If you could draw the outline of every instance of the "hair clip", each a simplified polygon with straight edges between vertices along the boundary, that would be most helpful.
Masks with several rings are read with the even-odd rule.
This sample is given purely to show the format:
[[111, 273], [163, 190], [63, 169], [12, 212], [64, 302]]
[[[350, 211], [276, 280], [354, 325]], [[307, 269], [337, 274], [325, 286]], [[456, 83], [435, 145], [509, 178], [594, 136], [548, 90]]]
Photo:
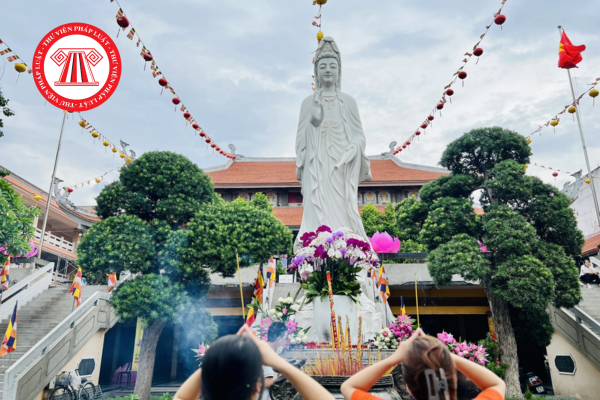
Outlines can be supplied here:
[[[426, 369], [424, 372], [428, 390], [428, 400], [449, 400], [450, 398], [448, 390], [448, 382], [447, 382], [444, 370], [440, 367], [439, 372], [440, 378], [438, 378], [435, 369]], [[443, 392], [443, 398], [439, 395]]]

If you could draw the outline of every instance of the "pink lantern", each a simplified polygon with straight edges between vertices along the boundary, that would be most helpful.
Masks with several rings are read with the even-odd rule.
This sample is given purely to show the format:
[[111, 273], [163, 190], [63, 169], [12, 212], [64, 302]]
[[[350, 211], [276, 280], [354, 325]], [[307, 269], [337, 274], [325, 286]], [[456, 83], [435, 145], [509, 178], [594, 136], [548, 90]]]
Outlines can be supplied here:
[[401, 244], [398, 238], [393, 238], [386, 232], [380, 233], [377, 231], [372, 238], [369, 238], [374, 252], [379, 253], [396, 253], [401, 249]]

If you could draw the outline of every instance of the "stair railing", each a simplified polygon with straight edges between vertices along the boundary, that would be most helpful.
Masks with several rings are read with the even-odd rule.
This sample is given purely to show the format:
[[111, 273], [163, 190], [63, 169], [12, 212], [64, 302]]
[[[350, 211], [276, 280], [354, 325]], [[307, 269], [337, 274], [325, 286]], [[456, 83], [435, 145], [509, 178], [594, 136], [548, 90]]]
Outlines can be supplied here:
[[11, 315], [12, 315], [15, 304], [18, 300], [18, 308], [23, 307], [30, 300], [48, 288], [51, 285], [54, 266], [54, 263], [51, 263], [41, 268], [33, 274], [26, 277], [8, 289], [2, 292], [0, 308], [0, 322]]

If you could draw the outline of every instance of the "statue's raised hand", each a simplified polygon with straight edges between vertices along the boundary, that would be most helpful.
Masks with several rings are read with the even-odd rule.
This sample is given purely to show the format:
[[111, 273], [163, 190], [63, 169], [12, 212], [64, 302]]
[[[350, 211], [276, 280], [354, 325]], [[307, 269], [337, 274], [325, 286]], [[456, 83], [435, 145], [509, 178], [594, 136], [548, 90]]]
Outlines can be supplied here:
[[324, 113], [322, 101], [322, 91], [319, 89], [314, 92], [313, 96], [313, 100], [311, 106], [311, 122], [314, 127], [319, 127], [323, 121], [324, 117]]

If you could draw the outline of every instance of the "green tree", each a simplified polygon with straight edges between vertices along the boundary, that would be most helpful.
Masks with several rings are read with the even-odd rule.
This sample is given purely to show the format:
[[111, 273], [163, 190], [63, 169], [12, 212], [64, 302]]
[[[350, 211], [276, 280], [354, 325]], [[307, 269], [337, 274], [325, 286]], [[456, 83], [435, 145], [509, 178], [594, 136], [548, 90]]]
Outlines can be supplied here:
[[[14, 112], [7, 107], [7, 105], [9, 101], [9, 99], [5, 98], [3, 95], [2, 91], [0, 89], [0, 107], [4, 116], [9, 117], [14, 115]], [[4, 126], [3, 120], [0, 117], [0, 128], [3, 128]], [[4, 137], [2, 129], [0, 130], [0, 137]]]
[[[110, 270], [117, 272], [129, 271], [136, 274], [134, 280], [123, 282], [115, 291], [110, 303], [122, 319], [141, 318], [145, 327], [140, 353], [140, 364], [134, 393], [144, 400], [149, 398], [157, 344], [166, 323], [179, 321], [184, 312], [203, 314], [202, 326], [213, 327], [213, 322], [209, 312], [203, 308], [201, 300], [207, 290], [210, 280], [207, 271], [202, 267], [203, 263], [189, 264], [182, 263], [182, 254], [189, 243], [185, 228], [192, 218], [202, 207], [216, 199], [211, 181], [198, 167], [183, 156], [169, 152], [150, 152], [144, 154], [122, 170], [118, 181], [104, 188], [97, 199], [97, 213], [104, 219], [93, 225], [83, 237], [78, 247], [78, 264], [95, 280], [106, 279], [105, 275]], [[206, 336], [212, 339], [214, 331], [209, 329]]]
[[401, 241], [411, 240], [418, 241], [420, 232], [428, 215], [429, 207], [425, 202], [417, 200], [414, 195], [405, 199], [396, 205], [396, 217], [399, 234], [398, 236]]
[[386, 204], [384, 212], [380, 212], [373, 204], [369, 203], [363, 207], [360, 213], [363, 224], [366, 234], [371, 238], [376, 231], [381, 233], [386, 232], [393, 237], [399, 237], [400, 235], [396, 218], [396, 210], [394, 205], [391, 202]]
[[[577, 269], [569, 256], [581, 253], [583, 235], [577, 228], [576, 220], [568, 199], [555, 188], [525, 173], [531, 151], [524, 137], [515, 132], [496, 127], [471, 130], [450, 144], [442, 155], [441, 165], [451, 170], [451, 175], [442, 177], [424, 186], [420, 195], [429, 211], [420, 234], [422, 240], [429, 248], [429, 269], [437, 284], [443, 285], [449, 282], [453, 274], [461, 274], [465, 280], [479, 280], [485, 288], [493, 315], [503, 361], [511, 364], [506, 371], [507, 397], [522, 398], [519, 385], [517, 347], [515, 335], [531, 336], [538, 345], [546, 346], [551, 339], [552, 327], [546, 308], [552, 301], [556, 306], [572, 307], [581, 300]], [[471, 194], [478, 189], [482, 194], [480, 200], [485, 212], [484, 216], [477, 217], [470, 208]], [[478, 241], [486, 245], [488, 252], [482, 253]]]
[[229, 203], [222, 201], [204, 205], [188, 225], [188, 244], [182, 256], [185, 265], [204, 265], [226, 277], [234, 276], [237, 270], [236, 257], [236, 250], [239, 256], [240, 267], [246, 267], [260, 261], [267, 260], [275, 253], [291, 253], [292, 243], [292, 232], [274, 216], [271, 207], [265, 207], [263, 196], [256, 196], [255, 200], [249, 202], [239, 199]]
[[7, 170], [0, 169], [0, 247], [5, 248], [0, 254], [0, 265], [4, 265], [8, 257], [5, 253], [15, 255], [27, 254], [30, 249], [30, 241], [34, 237], [35, 229], [33, 223], [36, 216], [40, 215], [40, 210], [35, 207], [27, 207], [25, 203], [15, 191], [10, 183], [4, 178], [10, 174]]

